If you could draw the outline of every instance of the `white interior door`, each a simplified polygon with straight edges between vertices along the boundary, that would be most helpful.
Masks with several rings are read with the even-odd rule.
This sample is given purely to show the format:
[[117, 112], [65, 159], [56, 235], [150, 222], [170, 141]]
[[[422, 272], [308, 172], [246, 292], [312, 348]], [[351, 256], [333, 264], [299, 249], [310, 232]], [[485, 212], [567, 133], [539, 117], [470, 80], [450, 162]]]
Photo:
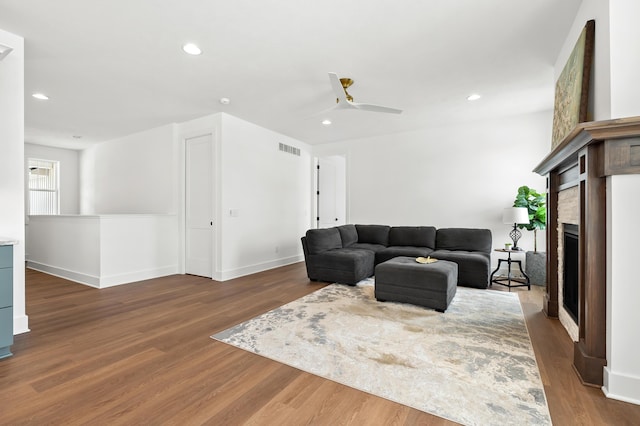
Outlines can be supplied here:
[[326, 228], [346, 224], [346, 161], [344, 157], [340, 156], [331, 156], [318, 158], [318, 194], [317, 198], [318, 208], [318, 224], [320, 228]]
[[186, 139], [186, 168], [185, 191], [186, 197], [185, 204], [186, 208], [185, 239], [185, 273], [196, 275], [212, 278], [213, 269], [213, 236], [213, 143], [212, 134]]

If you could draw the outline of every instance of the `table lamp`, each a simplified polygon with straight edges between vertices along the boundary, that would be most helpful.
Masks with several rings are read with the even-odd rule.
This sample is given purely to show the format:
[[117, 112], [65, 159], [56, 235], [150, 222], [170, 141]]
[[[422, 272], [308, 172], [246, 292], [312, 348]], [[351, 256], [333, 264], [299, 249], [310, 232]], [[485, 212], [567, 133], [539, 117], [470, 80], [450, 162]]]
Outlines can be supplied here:
[[513, 224], [513, 228], [510, 232], [509, 235], [513, 242], [513, 246], [512, 250], [522, 250], [517, 245], [519, 240], [522, 235], [520, 231], [517, 227], [518, 224], [526, 224], [530, 223], [528, 212], [528, 209], [525, 207], [511, 207], [503, 209], [503, 223], [508, 224]]

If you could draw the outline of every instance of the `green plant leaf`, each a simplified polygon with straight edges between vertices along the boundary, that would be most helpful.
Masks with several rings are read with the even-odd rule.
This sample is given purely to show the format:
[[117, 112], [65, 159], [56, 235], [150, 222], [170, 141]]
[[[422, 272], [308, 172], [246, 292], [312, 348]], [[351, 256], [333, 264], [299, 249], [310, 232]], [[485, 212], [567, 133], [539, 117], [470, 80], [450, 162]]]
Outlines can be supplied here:
[[530, 231], [539, 230], [544, 230], [546, 227], [546, 194], [537, 192], [537, 191], [525, 185], [518, 188], [518, 192], [513, 204], [514, 207], [527, 207], [530, 221], [530, 224], [518, 224], [518, 229], [525, 229]]

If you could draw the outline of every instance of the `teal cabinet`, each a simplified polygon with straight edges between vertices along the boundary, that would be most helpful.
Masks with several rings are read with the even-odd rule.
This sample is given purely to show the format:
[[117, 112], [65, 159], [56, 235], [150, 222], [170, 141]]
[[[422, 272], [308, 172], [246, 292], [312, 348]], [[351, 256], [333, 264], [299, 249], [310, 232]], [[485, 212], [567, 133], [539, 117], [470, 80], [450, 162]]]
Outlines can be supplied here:
[[10, 347], [13, 343], [13, 245], [2, 245], [0, 248], [0, 359], [11, 356]]

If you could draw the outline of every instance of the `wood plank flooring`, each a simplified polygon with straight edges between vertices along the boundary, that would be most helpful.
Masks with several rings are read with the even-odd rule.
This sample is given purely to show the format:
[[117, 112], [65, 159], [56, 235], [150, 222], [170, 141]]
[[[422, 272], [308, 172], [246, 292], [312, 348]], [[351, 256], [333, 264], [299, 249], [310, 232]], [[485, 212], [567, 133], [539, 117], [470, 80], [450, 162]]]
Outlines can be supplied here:
[[[102, 425], [163, 424], [196, 425], [269, 424], [444, 425], [452, 422], [361, 392], [212, 340], [210, 335], [312, 292], [326, 284], [308, 282], [303, 262], [222, 283], [198, 277], [177, 275], [99, 290], [27, 269], [26, 299], [31, 332], [16, 336], [12, 358], [0, 361], [0, 425], [82, 424]], [[537, 287], [530, 292], [518, 288], [554, 423], [560, 425], [586, 424], [640, 425], [640, 406], [607, 399], [600, 390], [581, 385], [571, 367], [572, 343], [559, 322], [545, 318], [541, 310], [542, 290]]]

